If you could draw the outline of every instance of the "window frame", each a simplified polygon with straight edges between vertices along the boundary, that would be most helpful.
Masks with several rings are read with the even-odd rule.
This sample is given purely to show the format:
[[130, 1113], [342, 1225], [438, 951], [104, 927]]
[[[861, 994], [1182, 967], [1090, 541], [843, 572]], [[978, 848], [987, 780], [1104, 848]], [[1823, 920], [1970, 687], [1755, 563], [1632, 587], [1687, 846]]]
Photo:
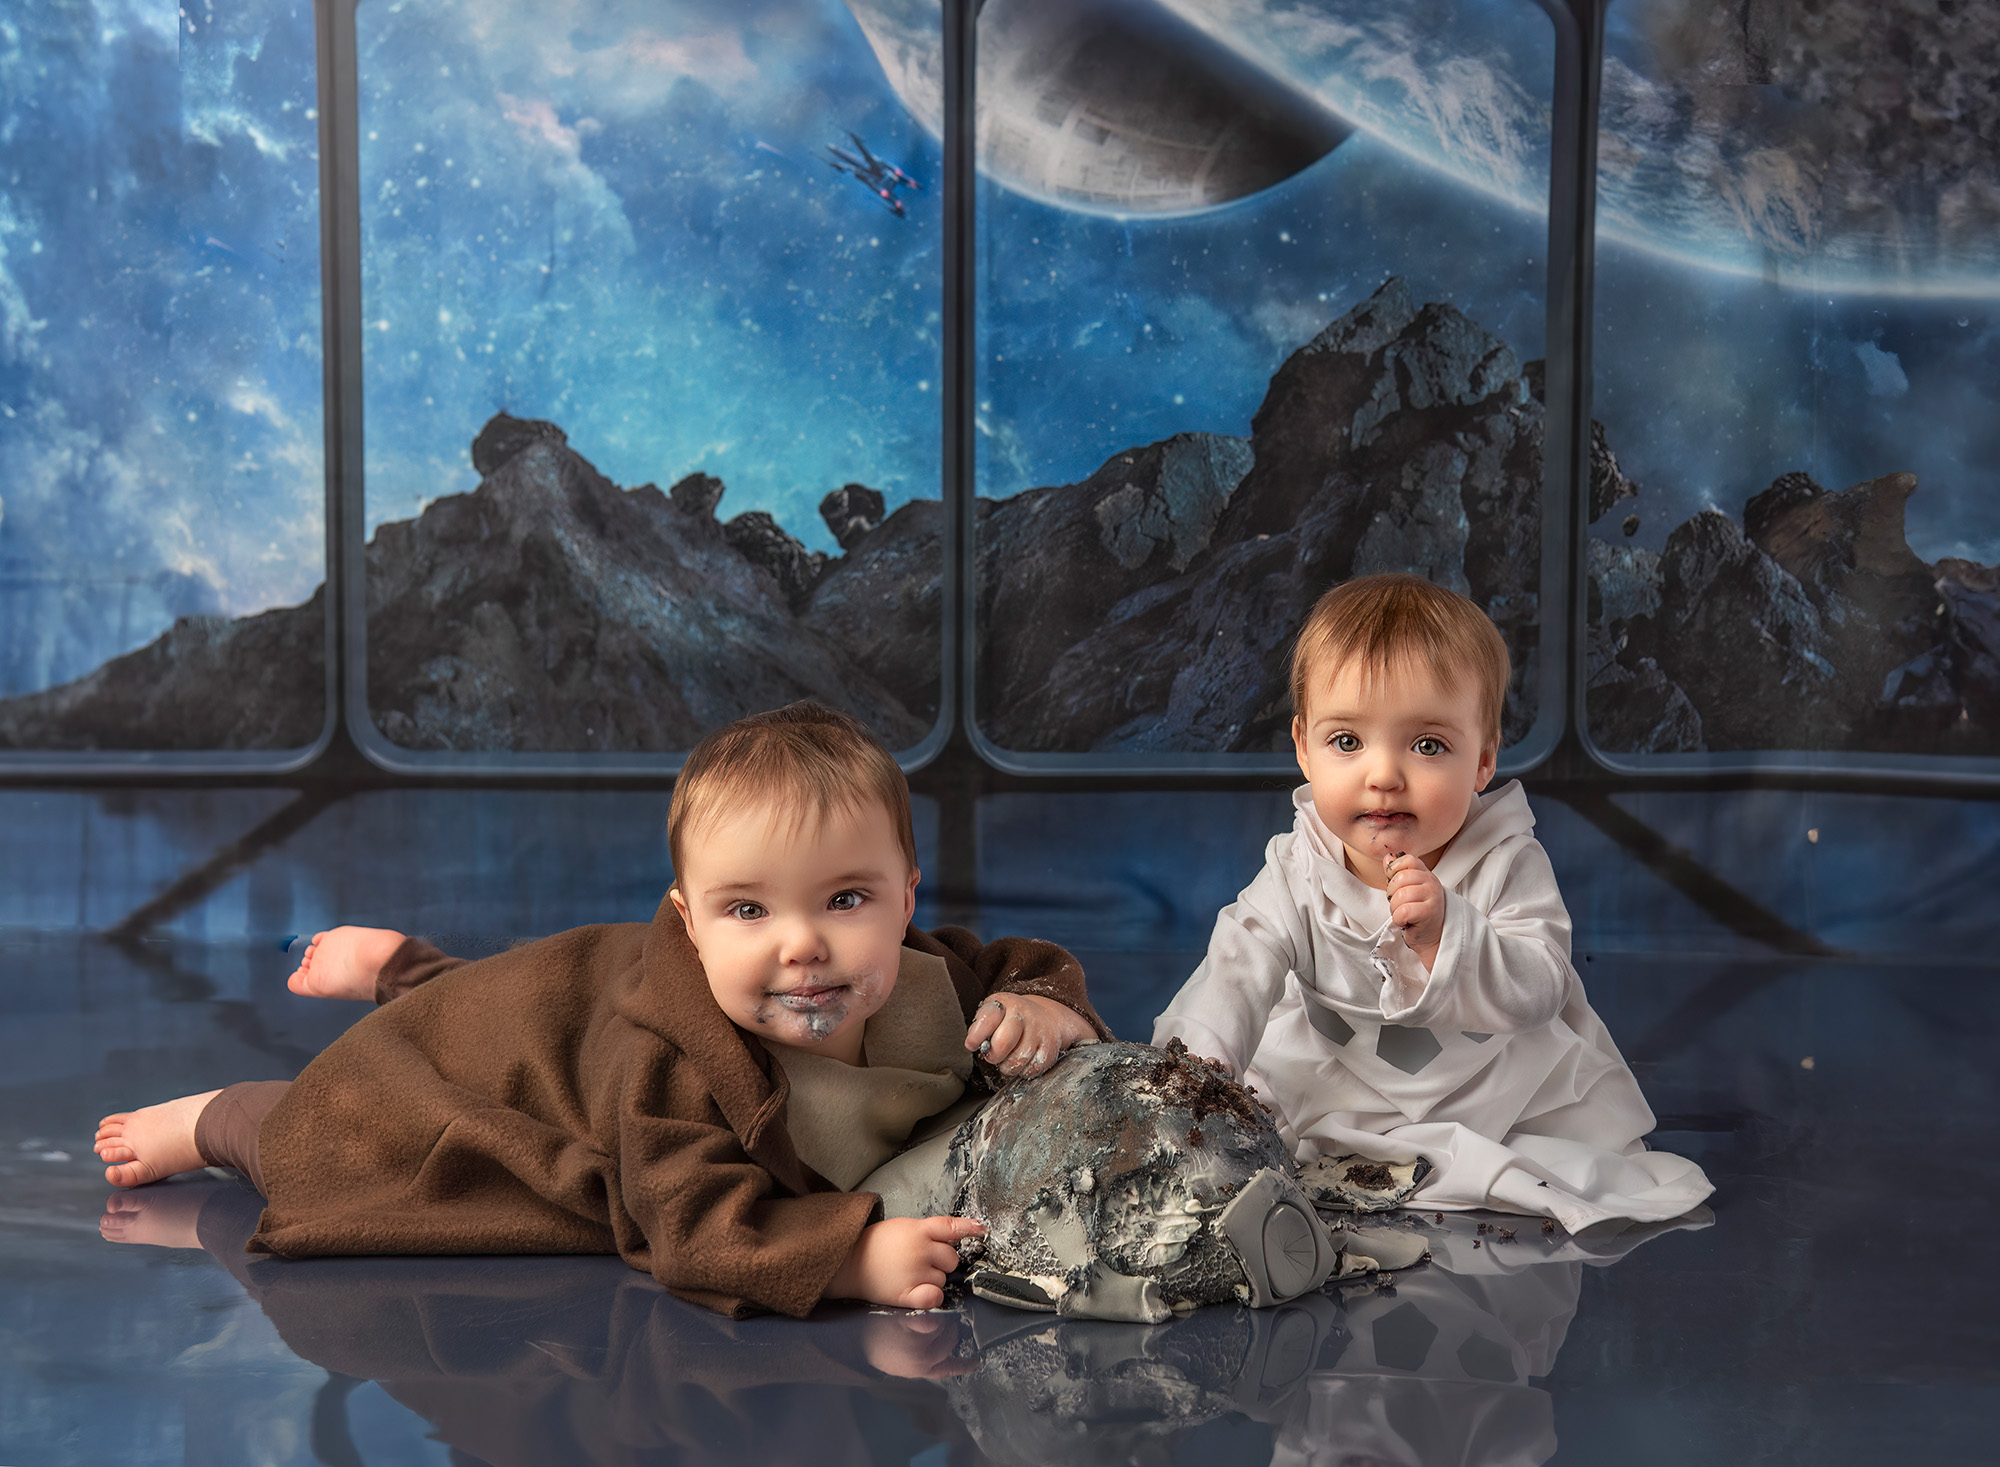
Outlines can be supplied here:
[[[1587, 281], [1579, 277], [1578, 239], [1587, 233], [1587, 198], [1574, 169], [1563, 166], [1579, 137], [1595, 135], [1583, 118], [1595, 118], [1595, 73], [1584, 74], [1588, 33], [1565, 0], [1521, 0], [1547, 17], [1554, 31], [1545, 306], [1545, 399], [1540, 586], [1541, 636], [1536, 716], [1526, 736], [1500, 752], [1496, 778], [1523, 776], [1551, 759], [1567, 734], [1575, 640], [1569, 568], [1583, 553], [1572, 541], [1578, 494], [1587, 491], [1588, 437], [1578, 440], [1577, 423], [1590, 420], [1575, 407], [1575, 385], [1581, 375], [1576, 351]], [[957, 573], [970, 594], [959, 612], [964, 619], [958, 713], [967, 741], [982, 762], [1005, 775], [1066, 778], [1297, 778], [1299, 768], [1290, 753], [1111, 754], [1022, 752], [1006, 749], [989, 738], [979, 724], [976, 630], [972, 600], [977, 588], [976, 543], [967, 535]], [[969, 314], [976, 306], [976, 261], [968, 255], [963, 276], [946, 284], [967, 298]], [[976, 379], [976, 341], [969, 331], [960, 339], [968, 358], [958, 367], [969, 383]], [[965, 6], [976, 13], [981, 0], [946, 0], [948, 12]], [[964, 503], [970, 513], [974, 485], [968, 468]], [[969, 163], [975, 140], [968, 136], [964, 144]]]
[[[337, 327], [330, 334], [341, 343], [337, 402], [329, 402], [329, 419], [338, 418], [341, 444], [338, 475], [329, 469], [329, 520], [338, 498], [341, 550], [336, 562], [340, 584], [344, 725], [348, 738], [371, 763], [390, 774], [422, 779], [589, 780], [671, 779], [692, 750], [648, 752], [415, 750], [393, 743], [374, 722], [368, 698], [363, 354], [365, 341], [362, 276], [358, 9], [367, 0], [318, 0], [323, 26], [322, 75], [338, 93], [339, 128], [323, 135], [323, 159], [332, 160], [337, 220], [326, 245], [329, 258], [337, 261]], [[925, 767], [948, 745], [953, 729], [955, 579], [952, 553], [960, 510], [947, 467], [942, 476], [939, 708], [930, 728], [915, 745], [891, 752], [906, 773]], [[949, 464], [953, 429], [963, 430], [953, 412], [949, 365], [944, 367], [942, 463]], [[943, 359], [948, 365], [952, 354], [951, 275], [947, 272]], [[953, 177], [947, 149], [945, 209], [949, 218]], [[330, 109], [322, 102], [323, 129]], [[947, 222], [946, 259], [952, 245]]]
[[[1555, 775], [1638, 787], [1712, 788], [1745, 781], [1980, 791], [2000, 789], [2000, 758], [1782, 750], [1666, 755], [1619, 754], [1598, 747], [1590, 734], [1587, 697], [1588, 473], [1591, 410], [1598, 114], [1604, 43], [1603, 0], [1532, 0], [1554, 27], [1548, 254], [1541, 687], [1536, 720], [1525, 738], [1501, 754], [1500, 773], [1515, 777], [1548, 766]], [[345, 742], [396, 784], [475, 779], [506, 783], [666, 781], [678, 771], [686, 755], [418, 751], [392, 744], [374, 725], [367, 705], [359, 147], [358, 0], [314, 0], [318, 118], [325, 483], [325, 707], [319, 736], [304, 748], [277, 750], [0, 751], [0, 782], [180, 780], [293, 775], [336, 763]], [[970, 530], [976, 484], [972, 422], [977, 393], [976, 278], [977, 193], [972, 126], [978, 0], [943, 0], [944, 81], [941, 430], [940, 705], [930, 732], [896, 758], [912, 774], [932, 763], [1060, 786], [1158, 781], [1233, 787], [1296, 775], [1287, 755], [1196, 754], [1169, 756], [1018, 753], [993, 744], [976, 722], [975, 548]]]
[[334, 348], [338, 336], [334, 307], [334, 267], [330, 247], [337, 211], [326, 206], [332, 191], [329, 142], [333, 126], [329, 113], [335, 90], [334, 68], [329, 67], [329, 3], [315, 0], [315, 89], [319, 156], [320, 282], [322, 365], [322, 443], [327, 489], [323, 531], [323, 706], [319, 732], [309, 744], [285, 749], [207, 750], [134, 749], [89, 751], [20, 749], [0, 750], [0, 780], [40, 781], [55, 778], [126, 780], [161, 777], [194, 779], [224, 775], [284, 776], [302, 772], [320, 760], [334, 744], [341, 724], [340, 612], [334, 587], [341, 560], [334, 494], [336, 441]]

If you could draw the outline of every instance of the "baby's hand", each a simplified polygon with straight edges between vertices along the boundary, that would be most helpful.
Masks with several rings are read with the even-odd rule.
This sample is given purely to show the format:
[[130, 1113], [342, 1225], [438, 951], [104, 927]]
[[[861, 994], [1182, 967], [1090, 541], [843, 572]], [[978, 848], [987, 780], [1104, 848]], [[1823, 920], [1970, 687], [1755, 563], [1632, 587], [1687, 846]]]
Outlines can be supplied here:
[[1001, 993], [990, 996], [980, 1004], [966, 1038], [966, 1048], [981, 1053], [1006, 1076], [1032, 1078], [1045, 1072], [1068, 1047], [1094, 1042], [1096, 1034], [1080, 1015], [1059, 1001], [1036, 995]]
[[961, 1239], [985, 1234], [986, 1226], [974, 1220], [950, 1216], [889, 1219], [864, 1228], [845, 1261], [826, 1289], [826, 1297], [864, 1300], [876, 1304], [915, 1309], [932, 1309], [942, 1305], [945, 1280], [960, 1262], [956, 1244]]
[[1385, 866], [1388, 875], [1387, 892], [1392, 920], [1403, 932], [1407, 942], [1428, 969], [1433, 963], [1441, 939], [1447, 894], [1435, 875], [1418, 856], [1399, 853], [1386, 859]]
[[305, 950], [298, 968], [287, 979], [289, 990], [300, 995], [368, 1001], [374, 1000], [379, 972], [406, 939], [404, 934], [392, 930], [345, 926], [316, 934]]

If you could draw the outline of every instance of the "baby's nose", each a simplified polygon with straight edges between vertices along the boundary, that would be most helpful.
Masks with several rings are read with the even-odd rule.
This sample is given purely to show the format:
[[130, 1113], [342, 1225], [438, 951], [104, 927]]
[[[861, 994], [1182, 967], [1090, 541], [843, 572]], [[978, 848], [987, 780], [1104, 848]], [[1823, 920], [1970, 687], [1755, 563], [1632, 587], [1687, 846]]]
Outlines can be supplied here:
[[1368, 781], [1371, 788], [1393, 789], [1401, 787], [1403, 780], [1401, 761], [1392, 757], [1384, 756], [1372, 761], [1368, 773]]
[[790, 962], [806, 962], [817, 961], [825, 956], [826, 949], [823, 937], [815, 923], [801, 919], [784, 925], [780, 942], [780, 953], [783, 960]]

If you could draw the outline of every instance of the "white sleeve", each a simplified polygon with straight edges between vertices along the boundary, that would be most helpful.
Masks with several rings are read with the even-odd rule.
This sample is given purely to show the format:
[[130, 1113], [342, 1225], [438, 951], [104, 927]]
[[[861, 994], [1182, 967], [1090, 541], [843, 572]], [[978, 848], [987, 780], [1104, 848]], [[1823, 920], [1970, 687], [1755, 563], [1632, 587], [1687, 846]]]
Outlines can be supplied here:
[[1160, 1046], [1177, 1037], [1194, 1053], [1225, 1061], [1240, 1078], [1257, 1048], [1271, 1012], [1283, 993], [1286, 974], [1310, 968], [1311, 945], [1304, 918], [1284, 876], [1281, 853], [1292, 837], [1282, 835], [1269, 843], [1265, 866], [1234, 903], [1220, 910], [1204, 960], [1156, 1022], [1152, 1042]]
[[1538, 842], [1526, 837], [1512, 853], [1493, 899], [1485, 910], [1471, 897], [1448, 891], [1445, 920], [1437, 956], [1428, 974], [1406, 944], [1401, 944], [1394, 978], [1384, 982], [1381, 1003], [1385, 1022], [1486, 1033], [1518, 1033], [1545, 1026], [1561, 1013], [1577, 980], [1569, 959], [1571, 926], [1548, 857]]

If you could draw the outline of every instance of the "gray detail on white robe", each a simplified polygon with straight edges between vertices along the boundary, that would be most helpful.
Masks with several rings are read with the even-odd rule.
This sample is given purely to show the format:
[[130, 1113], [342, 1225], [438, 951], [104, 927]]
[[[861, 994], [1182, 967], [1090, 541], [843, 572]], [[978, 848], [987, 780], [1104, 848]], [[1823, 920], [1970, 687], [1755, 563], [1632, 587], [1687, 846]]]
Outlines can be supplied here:
[[1420, 1072], [1443, 1051], [1443, 1045], [1428, 1028], [1389, 1024], [1381, 1025], [1375, 1051], [1379, 1058], [1408, 1074], [1414, 1075]]
[[1460, 1035], [1475, 1043], [1483, 1044], [1491, 1040], [1493, 1034], [1473, 1031], [1462, 1030]]
[[1354, 1038], [1356, 1032], [1336, 1010], [1308, 999], [1304, 1003], [1305, 1011], [1313, 1028], [1337, 1045], [1344, 1046]]

